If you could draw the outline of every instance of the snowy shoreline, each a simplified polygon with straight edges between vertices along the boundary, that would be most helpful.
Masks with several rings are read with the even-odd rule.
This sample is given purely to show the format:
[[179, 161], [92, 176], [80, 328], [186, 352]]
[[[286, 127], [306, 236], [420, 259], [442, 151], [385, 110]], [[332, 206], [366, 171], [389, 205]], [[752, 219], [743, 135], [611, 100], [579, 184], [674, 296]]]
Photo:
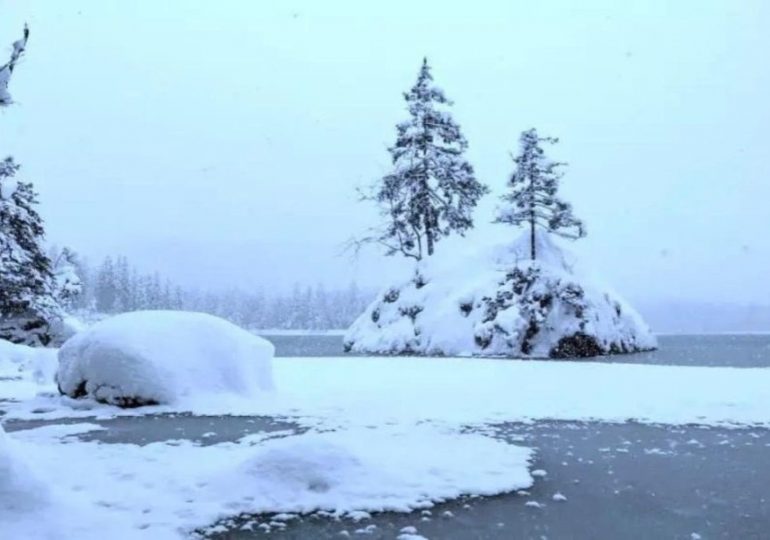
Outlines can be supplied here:
[[172, 405], [126, 410], [99, 404], [87, 399], [73, 400], [59, 395], [54, 385], [39, 385], [29, 380], [0, 380], [0, 395], [18, 400], [3, 404], [6, 419], [38, 419], [132, 416], [154, 413], [185, 412], [196, 414], [261, 415], [307, 419], [313, 425], [370, 425], [374, 423], [435, 421], [460, 425], [536, 419], [619, 421], [633, 420], [646, 423], [724, 425], [770, 425], [770, 368], [703, 367], [546, 360], [507, 361], [483, 358], [429, 357], [341, 357], [292, 357], [274, 358], [273, 368], [277, 391], [252, 400], [231, 395], [228, 399], [190, 396]]
[[[770, 369], [686, 367], [554, 361], [503, 362], [480, 358], [372, 357], [284, 357], [272, 361], [277, 391], [253, 399], [194, 397], [168, 405], [126, 410], [85, 399], [59, 397], [53, 385], [36, 383], [24, 375], [0, 380], [0, 395], [20, 400], [2, 403], [4, 423], [24, 418], [61, 422], [6, 434], [6, 446], [15, 468], [30, 464], [30, 494], [44, 498], [35, 512], [16, 515], [4, 529], [30, 538], [64, 530], [81, 538], [127, 537], [181, 538], [196, 530], [207, 530], [231, 516], [275, 512], [305, 513], [323, 509], [339, 516], [386, 510], [409, 511], [465, 495], [494, 495], [528, 487], [533, 480], [529, 470], [531, 450], [497, 440], [485, 432], [490, 426], [512, 421], [529, 423], [543, 419], [732, 427], [770, 426]], [[78, 441], [74, 436], [101, 428], [92, 419], [134, 416], [141, 422], [150, 414], [183, 412], [199, 415], [257, 415], [288, 419], [308, 430], [301, 433], [258, 433], [205, 447], [190, 440], [171, 440], [143, 445]], [[437, 446], [456, 450], [436, 454]], [[34, 479], [46, 479], [42, 488]]]

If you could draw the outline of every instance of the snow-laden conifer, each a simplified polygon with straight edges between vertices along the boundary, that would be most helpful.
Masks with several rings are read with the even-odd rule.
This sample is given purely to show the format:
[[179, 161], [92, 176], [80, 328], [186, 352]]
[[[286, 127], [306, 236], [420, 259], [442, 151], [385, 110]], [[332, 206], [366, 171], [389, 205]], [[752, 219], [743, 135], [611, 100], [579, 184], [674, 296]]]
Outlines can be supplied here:
[[540, 143], [556, 143], [559, 139], [548, 137], [540, 137], [534, 128], [521, 133], [519, 153], [514, 157], [516, 168], [508, 183], [509, 192], [501, 197], [503, 203], [500, 207], [495, 222], [529, 227], [530, 235], [530, 255], [532, 260], [536, 260], [535, 228], [540, 227], [546, 231], [566, 238], [577, 239], [586, 235], [584, 223], [573, 215], [572, 206], [558, 197], [559, 181], [563, 175], [561, 169], [566, 164], [548, 159]]
[[[42, 219], [36, 211], [37, 196], [31, 183], [19, 181], [16, 177], [19, 167], [10, 156], [0, 162], [0, 339], [44, 345], [50, 341], [49, 326], [52, 319], [58, 317], [59, 309], [53, 294], [53, 277], [50, 260], [43, 250], [42, 243], [44, 232]], [[29, 33], [25, 26], [23, 37], [13, 44], [9, 61], [0, 67], [0, 109], [13, 102], [8, 90], [11, 75], [25, 51]]]
[[373, 186], [372, 191], [363, 198], [377, 202], [384, 224], [363, 241], [375, 242], [385, 246], [387, 255], [399, 254], [419, 260], [433, 254], [440, 239], [453, 233], [462, 234], [473, 226], [472, 211], [488, 188], [476, 179], [473, 168], [464, 157], [468, 145], [458, 125], [448, 111], [452, 103], [445, 95], [442, 89], [435, 84], [426, 58], [420, 69], [416, 84], [404, 95], [409, 113], [409, 119], [398, 125], [396, 143], [389, 149], [394, 169]]

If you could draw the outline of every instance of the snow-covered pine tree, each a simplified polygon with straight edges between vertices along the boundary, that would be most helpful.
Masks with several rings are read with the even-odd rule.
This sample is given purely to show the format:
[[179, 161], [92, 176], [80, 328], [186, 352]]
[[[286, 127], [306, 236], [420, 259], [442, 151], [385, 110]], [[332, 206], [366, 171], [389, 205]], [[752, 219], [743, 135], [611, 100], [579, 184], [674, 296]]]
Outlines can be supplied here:
[[18, 182], [14, 176], [20, 167], [7, 157], [0, 165], [0, 339], [35, 345], [46, 345], [50, 340], [48, 329], [50, 323], [58, 314], [58, 307], [53, 294], [53, 278], [51, 262], [41, 246], [44, 233], [42, 220], [34, 208], [37, 202], [32, 183]]
[[467, 143], [459, 127], [450, 114], [448, 108], [451, 104], [440, 87], [434, 85], [429, 64], [425, 58], [420, 69], [417, 81], [410, 91], [404, 94], [410, 118], [397, 126], [397, 141], [389, 150], [394, 170], [372, 186], [371, 193], [364, 195], [362, 199], [375, 201], [379, 205], [385, 224], [362, 242], [375, 242], [385, 246], [387, 255], [399, 254], [419, 260], [434, 253], [436, 243], [443, 237], [456, 233], [461, 235], [473, 226], [472, 212], [481, 197], [488, 192], [488, 188], [476, 179], [473, 168], [464, 158]]
[[[60, 312], [53, 295], [53, 277], [50, 260], [43, 250], [42, 241], [44, 234], [42, 220], [34, 208], [37, 202], [32, 184], [18, 181], [15, 177], [20, 167], [9, 157], [0, 162], [0, 339], [35, 345], [47, 345], [50, 341], [49, 324]], [[25, 26], [23, 38], [13, 43], [10, 61], [0, 67], [0, 109], [13, 102], [7, 88], [10, 78], [26, 47], [29, 33]]]
[[586, 232], [583, 222], [575, 217], [570, 204], [560, 199], [557, 194], [560, 180], [563, 175], [560, 169], [566, 164], [547, 159], [540, 143], [556, 143], [559, 139], [548, 137], [540, 137], [535, 128], [521, 133], [519, 154], [513, 158], [516, 164], [516, 168], [508, 183], [510, 191], [500, 198], [505, 202], [499, 209], [495, 222], [516, 225], [527, 225], [530, 230], [531, 259], [536, 260], [536, 245], [535, 236], [537, 227], [566, 238], [577, 239], [585, 236]]
[[77, 254], [71, 248], [65, 247], [60, 250], [53, 250], [50, 258], [53, 262], [54, 290], [54, 295], [58, 303], [64, 308], [68, 310], [74, 308], [84, 289], [83, 282], [79, 274], [80, 265]]

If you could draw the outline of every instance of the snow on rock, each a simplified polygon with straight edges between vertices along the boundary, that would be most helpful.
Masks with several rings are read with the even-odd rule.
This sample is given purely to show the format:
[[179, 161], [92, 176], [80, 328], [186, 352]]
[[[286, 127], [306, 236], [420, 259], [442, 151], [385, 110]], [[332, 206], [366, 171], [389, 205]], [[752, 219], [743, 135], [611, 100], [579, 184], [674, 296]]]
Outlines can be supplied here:
[[345, 347], [348, 352], [386, 354], [466, 355], [548, 357], [584, 357], [655, 349], [656, 341], [650, 330], [635, 311], [616, 295], [576, 270], [574, 258], [554, 243], [546, 233], [536, 236], [537, 262], [530, 261], [530, 241], [527, 233], [514, 242], [491, 244], [483, 239], [468, 238], [465, 245], [483, 245], [467, 254], [449, 248], [419, 264], [410, 277], [384, 290], [351, 327], [345, 336]]
[[[528, 487], [534, 482], [528, 472], [531, 450], [476, 434], [460, 434], [424, 425], [406, 430], [382, 428], [376, 429], [360, 428], [333, 432], [313, 433], [271, 440], [228, 474], [222, 475], [213, 487], [214, 491], [222, 488], [222, 497], [241, 501], [232, 509], [244, 512], [274, 511], [303, 513], [325, 510], [347, 515], [359, 511], [409, 511], [463, 495], [493, 495]], [[436, 448], [452, 448], [451, 452], [436, 452]]]
[[165, 311], [144, 311], [123, 314], [104, 320], [77, 334], [66, 342], [59, 351], [59, 365], [56, 377], [60, 392], [74, 398], [91, 397], [98, 401], [120, 406], [136, 406], [150, 404], [168, 404], [203, 394], [233, 394], [250, 397], [272, 388], [272, 358], [275, 350], [272, 344], [222, 319], [201, 313]]

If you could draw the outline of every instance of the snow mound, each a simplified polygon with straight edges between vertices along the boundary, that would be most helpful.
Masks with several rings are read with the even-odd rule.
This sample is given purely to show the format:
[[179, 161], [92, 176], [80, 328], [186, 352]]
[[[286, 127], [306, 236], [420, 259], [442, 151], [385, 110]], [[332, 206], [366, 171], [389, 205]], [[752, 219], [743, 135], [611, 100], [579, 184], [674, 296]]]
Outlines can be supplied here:
[[0, 378], [30, 380], [38, 384], [49, 384], [53, 382], [57, 366], [56, 349], [35, 348], [24, 345], [16, 344], [0, 339]]
[[8, 437], [0, 425], [0, 522], [5, 523], [19, 519], [22, 514], [33, 513], [46, 506], [49, 502], [50, 496], [47, 486], [38, 478], [34, 475], [29, 466], [22, 457], [22, 453], [15, 443]]
[[250, 397], [272, 388], [272, 358], [275, 350], [272, 344], [222, 319], [201, 313], [165, 311], [144, 311], [122, 314], [102, 321], [69, 339], [59, 350], [59, 365], [56, 377], [60, 392], [74, 398], [87, 397], [118, 406], [132, 406], [175, 403], [182, 399], [207, 394], [234, 394]]
[[635, 311], [608, 289], [597, 285], [589, 278], [578, 273], [575, 258], [555, 244], [546, 233], [536, 235], [537, 261], [530, 261], [530, 235], [524, 235], [514, 242], [500, 243], [462, 254], [438, 255], [418, 265], [411, 277], [384, 290], [350, 328], [344, 338], [347, 352], [386, 354], [474, 355], [551, 358], [584, 357], [655, 349], [656, 341], [649, 328]]
[[[320, 433], [311, 433], [269, 441], [251, 457], [217, 480], [215, 490], [222, 489], [222, 496], [232, 501], [241, 500], [233, 509], [247, 513], [269, 511], [306, 513], [322, 510], [343, 514], [359, 511], [408, 511], [462, 495], [494, 495], [531, 486], [533, 481], [528, 472], [531, 450], [476, 434], [459, 434], [425, 426], [408, 430], [360, 429]], [[451, 448], [452, 452], [436, 452], [436, 448]]]

